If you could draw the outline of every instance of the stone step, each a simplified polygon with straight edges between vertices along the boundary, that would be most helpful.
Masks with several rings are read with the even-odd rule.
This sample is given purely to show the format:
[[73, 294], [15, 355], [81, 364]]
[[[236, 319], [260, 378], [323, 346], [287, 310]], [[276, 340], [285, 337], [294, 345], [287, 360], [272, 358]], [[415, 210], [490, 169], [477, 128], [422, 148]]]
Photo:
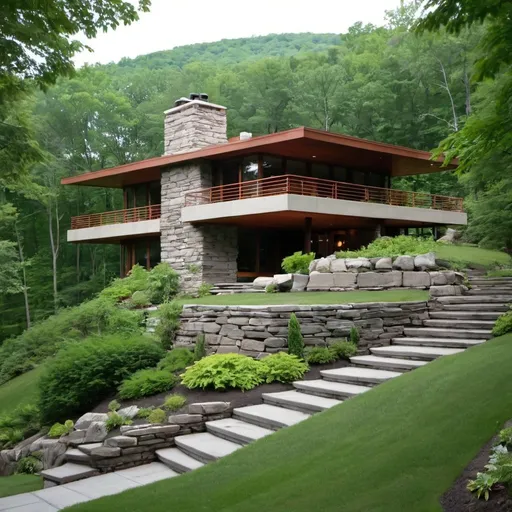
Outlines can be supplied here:
[[287, 391], [272, 393], [263, 393], [262, 398], [265, 404], [266, 403], [310, 414], [322, 411], [340, 403], [340, 400], [298, 392], [298, 391], [291, 390]]
[[242, 445], [217, 437], [208, 432], [198, 433], [175, 437], [175, 445], [187, 454], [205, 463], [216, 460], [232, 453], [241, 447]]
[[491, 330], [477, 329], [453, 329], [429, 327], [405, 327], [404, 331], [405, 337], [424, 337], [447, 338], [479, 339], [490, 339], [492, 336]]
[[496, 320], [503, 313], [499, 311], [448, 311], [440, 310], [442, 311], [430, 311], [429, 313], [430, 319], [449, 319], [462, 320], [467, 319], [469, 320], [473, 319], [492, 320]]
[[115, 475], [121, 476], [138, 484], [144, 485], [165, 479], [171, 478], [179, 475], [179, 473], [171, 469], [161, 462], [153, 462], [151, 463], [142, 465], [114, 472]]
[[439, 357], [456, 354], [464, 351], [461, 349], [445, 348], [435, 347], [413, 346], [404, 346], [392, 345], [394, 346], [380, 347], [374, 347], [370, 348], [371, 353], [378, 356], [389, 357], [395, 357], [408, 359], [433, 360]]
[[185, 473], [202, 467], [204, 463], [188, 455], [179, 449], [177, 448], [165, 448], [156, 451], [155, 453], [159, 460], [169, 468], [179, 473]]
[[506, 304], [512, 301], [512, 296], [506, 295], [507, 296], [499, 295], [481, 295], [477, 296], [467, 295], [462, 295], [458, 296], [437, 297], [436, 301], [442, 304]]
[[512, 285], [512, 277], [490, 277], [486, 278], [482, 277], [469, 277], [469, 282], [476, 285], [485, 284], [483, 285], [503, 284]]
[[233, 417], [245, 421], [267, 428], [275, 430], [296, 424], [308, 418], [311, 415], [301, 412], [287, 409], [267, 404], [256, 405], [239, 408], [235, 408], [233, 412]]
[[365, 366], [374, 369], [378, 369], [406, 371], [415, 369], [425, 365], [428, 361], [423, 361], [404, 359], [384, 357], [381, 357], [373, 355], [367, 355], [363, 356], [354, 356], [349, 359], [353, 364]]
[[451, 348], [468, 348], [485, 342], [487, 340], [468, 339], [470, 340], [461, 339], [439, 338], [432, 338], [426, 337], [424, 338], [404, 337], [402, 338], [394, 338], [392, 341], [393, 345], [416, 346], [425, 346]]
[[216, 436], [238, 444], [247, 444], [262, 438], [274, 432], [272, 430], [265, 428], [233, 418], [227, 418], [208, 422], [206, 424], [207, 431]]
[[430, 319], [424, 321], [423, 325], [427, 327], [443, 327], [457, 329], [477, 329], [492, 330], [494, 324], [494, 320], [474, 320], [462, 319], [458, 320], [452, 319]]
[[91, 459], [89, 455], [80, 450], [76, 448], [69, 448], [65, 453], [66, 461], [70, 462], [74, 462], [78, 464], [83, 464], [88, 465], [91, 463]]
[[470, 312], [477, 311], [483, 312], [484, 311], [501, 312], [505, 312], [509, 310], [509, 305], [504, 303], [500, 304], [477, 304], [443, 304], [441, 309], [437, 309], [433, 311], [466, 311]]
[[322, 377], [326, 380], [338, 382], [369, 384], [379, 384], [388, 380], [401, 375], [401, 373], [397, 372], [383, 370], [379, 370], [367, 368], [351, 367], [346, 367], [330, 370], [323, 370], [320, 372]]
[[97, 475], [98, 471], [92, 467], [81, 464], [77, 464], [72, 462], [67, 462], [61, 466], [41, 471], [41, 475], [44, 480], [49, 480], [58, 484], [59, 485], [91, 477]]
[[467, 291], [467, 295], [474, 296], [485, 296], [491, 293], [495, 293], [502, 296], [508, 296], [506, 295], [512, 296], [512, 288], [504, 288], [495, 286], [497, 287], [473, 288]]
[[353, 397], [370, 390], [370, 387], [359, 385], [335, 382], [322, 379], [315, 379], [317, 380], [299, 381], [293, 382], [293, 386], [302, 392], [324, 397], [339, 399], [341, 400]]

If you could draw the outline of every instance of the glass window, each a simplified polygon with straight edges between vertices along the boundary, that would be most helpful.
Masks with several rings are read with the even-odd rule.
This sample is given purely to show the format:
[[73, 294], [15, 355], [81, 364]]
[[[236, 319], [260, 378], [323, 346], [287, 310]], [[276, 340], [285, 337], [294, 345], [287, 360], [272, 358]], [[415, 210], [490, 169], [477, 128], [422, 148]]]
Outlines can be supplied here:
[[254, 272], [258, 270], [256, 268], [258, 249], [257, 233], [251, 230], [240, 229], [238, 236], [239, 241], [238, 244], [238, 271], [245, 272]]
[[282, 175], [284, 174], [283, 163], [282, 158], [265, 155], [263, 158], [263, 177], [265, 178], [269, 177]]
[[330, 179], [330, 171], [329, 166], [328, 166], [324, 164], [320, 164], [314, 163], [312, 166], [312, 175], [314, 178], [325, 179]]
[[376, 187], [384, 188], [386, 185], [386, 176], [383, 174], [371, 172], [367, 174], [367, 185], [371, 186]]
[[306, 162], [288, 159], [286, 163], [286, 170], [287, 174], [297, 175], [302, 176], [306, 176], [308, 175], [307, 170], [307, 166]]
[[135, 200], [134, 191], [133, 187], [127, 187], [126, 190], [126, 203], [125, 207], [128, 209], [129, 208], [133, 208], [135, 204]]
[[[232, 160], [228, 160], [220, 162], [217, 165], [218, 172], [222, 173], [222, 184], [225, 185], [229, 184], [238, 183], [239, 179], [240, 160], [230, 159]], [[220, 175], [219, 180], [220, 182]]]
[[242, 181], [250, 181], [258, 179], [258, 159], [255, 157], [244, 158], [242, 162]]
[[154, 182], [149, 183], [149, 192], [150, 204], [153, 205], [159, 205], [161, 202], [161, 188], [159, 180]]
[[347, 170], [344, 168], [337, 166], [336, 165], [333, 169], [333, 177], [335, 181], [339, 181], [346, 182], [348, 178], [347, 177]]
[[161, 255], [160, 238], [151, 238], [149, 242], [150, 256], [150, 267], [152, 268], [158, 264], [161, 260]]
[[146, 184], [137, 185], [135, 188], [135, 207], [140, 207], [147, 206], [148, 202], [147, 191], [147, 184], [145, 183]]
[[352, 178], [353, 176], [352, 182], [357, 184], [364, 185], [365, 183], [365, 173], [361, 171], [353, 170], [352, 173]]

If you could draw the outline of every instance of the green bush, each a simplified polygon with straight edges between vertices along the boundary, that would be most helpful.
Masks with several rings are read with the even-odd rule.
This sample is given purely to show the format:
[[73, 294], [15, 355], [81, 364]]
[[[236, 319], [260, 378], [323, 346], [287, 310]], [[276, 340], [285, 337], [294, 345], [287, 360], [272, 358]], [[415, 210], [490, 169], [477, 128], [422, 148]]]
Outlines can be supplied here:
[[259, 363], [264, 366], [265, 378], [265, 382], [270, 383], [276, 381], [286, 383], [301, 379], [309, 368], [307, 364], [296, 356], [282, 352], [281, 352], [267, 356]]
[[302, 359], [304, 358], [304, 341], [301, 332], [300, 325], [295, 314], [296, 313], [292, 313], [289, 320], [288, 327], [288, 353], [296, 356]]
[[148, 287], [148, 282], [149, 274], [145, 268], [140, 265], [136, 264], [132, 268], [126, 277], [122, 278], [117, 278], [112, 281], [107, 288], [101, 291], [99, 295], [100, 297], [111, 298], [117, 300], [131, 297], [136, 291], [145, 291]]
[[197, 336], [195, 345], [194, 350], [194, 361], [198, 361], [206, 356], [206, 344], [205, 335], [206, 334], [202, 333]]
[[357, 347], [358, 347], [360, 339], [360, 335], [359, 331], [356, 327], [352, 327], [350, 330], [349, 338], [351, 343], [352, 343]]
[[176, 334], [180, 327], [180, 317], [182, 310], [182, 305], [175, 302], [169, 302], [161, 305], [157, 312], [157, 317], [159, 320], [155, 330], [155, 334], [160, 340], [164, 348], [168, 349], [172, 347]]
[[172, 411], [176, 411], [180, 409], [185, 405], [187, 401], [186, 397], [178, 394], [170, 395], [164, 400], [163, 408]]
[[0, 417], [0, 448], [8, 448], [12, 447], [22, 440], [36, 433], [41, 429], [40, 414], [39, 410], [35, 405], [27, 404], [17, 408], [12, 412], [4, 415]]
[[484, 473], [478, 472], [476, 480], [470, 480], [467, 486], [468, 490], [476, 493], [478, 499], [484, 497], [486, 501], [489, 499], [490, 492], [493, 486], [498, 482], [497, 477], [489, 473]]
[[211, 291], [213, 287], [210, 283], [203, 282], [199, 287], [197, 292], [199, 297], [205, 297], [211, 295]]
[[313, 347], [308, 350], [306, 356], [306, 361], [311, 364], [325, 364], [333, 362], [337, 359], [335, 353], [328, 348], [320, 347]]
[[123, 381], [119, 388], [119, 394], [122, 399], [134, 399], [157, 394], [171, 389], [175, 386], [179, 379], [173, 374], [167, 371], [154, 369], [141, 369]]
[[59, 438], [64, 435], [68, 434], [73, 431], [74, 426], [74, 422], [71, 420], [66, 420], [64, 424], [56, 422], [50, 429], [48, 433], [48, 437], [53, 438]]
[[509, 428], [502, 429], [499, 434], [499, 438], [500, 442], [507, 446], [512, 448], [512, 427], [507, 427]]
[[21, 458], [18, 462], [16, 466], [16, 474], [35, 474], [40, 472], [43, 468], [42, 464], [40, 460], [33, 456], [28, 456]]
[[166, 356], [158, 363], [157, 368], [159, 370], [164, 370], [170, 372], [175, 372], [181, 370], [183, 370], [194, 362], [194, 355], [189, 349], [183, 348], [175, 348], [166, 354]]
[[121, 404], [116, 400], [112, 400], [108, 405], [108, 407], [109, 411], [114, 412], [118, 411], [121, 408]]
[[281, 265], [284, 271], [287, 273], [305, 274], [305, 275], [309, 274], [309, 264], [313, 261], [315, 257], [315, 253], [303, 253], [299, 251], [294, 253], [290, 256], [284, 258]]
[[276, 283], [271, 283], [267, 285], [265, 289], [265, 293], [278, 293], [278, 287]]
[[140, 408], [137, 414], [137, 418], [142, 419], [147, 419], [150, 415], [154, 409], [153, 405], [149, 407], [145, 408]]
[[508, 311], [502, 315], [497, 319], [495, 324], [492, 330], [492, 334], [497, 337], [497, 336], [501, 336], [507, 333], [512, 332], [512, 311]]
[[259, 362], [249, 357], [232, 353], [234, 354], [219, 354], [207, 356], [188, 368], [182, 376], [182, 382], [188, 389], [200, 388], [204, 389], [208, 388], [219, 389], [237, 388], [243, 390], [250, 390], [263, 382], [265, 375], [265, 370], [263, 365]]
[[40, 408], [44, 422], [49, 422], [76, 415], [84, 412], [110, 393], [126, 378], [134, 372], [143, 368], [155, 366], [165, 353], [159, 344], [145, 336], [127, 337], [123, 335], [112, 335], [100, 338], [90, 338], [80, 343], [68, 343], [59, 351], [54, 359], [47, 364], [47, 370], [40, 380]]
[[138, 291], [134, 292], [130, 300], [130, 305], [135, 308], [143, 308], [149, 306], [151, 303], [147, 293], [144, 291]]
[[348, 360], [349, 359], [357, 354], [357, 345], [352, 342], [344, 341], [339, 341], [332, 344], [329, 349], [334, 355], [336, 359], [344, 359]]
[[169, 301], [176, 296], [179, 290], [179, 276], [175, 270], [166, 262], [162, 262], [155, 266], [149, 273], [147, 284], [147, 290], [151, 301], [156, 304], [160, 304]]
[[108, 412], [108, 417], [105, 423], [106, 428], [108, 432], [109, 432], [124, 425], [130, 425], [134, 422], [132, 420], [121, 415], [115, 411]]
[[512, 269], [498, 269], [496, 270], [492, 270], [487, 272], [487, 276], [492, 277], [512, 277]]
[[435, 252], [437, 246], [435, 241], [429, 238], [416, 237], [404, 235], [393, 237], [379, 237], [367, 246], [355, 251], [341, 251], [336, 253], [337, 258], [372, 257], [393, 257], [403, 255], [409, 255], [413, 256], [430, 252]]
[[165, 411], [160, 408], [159, 408], [152, 410], [148, 417], [148, 419], [149, 423], [156, 424], [161, 424], [166, 422], [166, 415]]

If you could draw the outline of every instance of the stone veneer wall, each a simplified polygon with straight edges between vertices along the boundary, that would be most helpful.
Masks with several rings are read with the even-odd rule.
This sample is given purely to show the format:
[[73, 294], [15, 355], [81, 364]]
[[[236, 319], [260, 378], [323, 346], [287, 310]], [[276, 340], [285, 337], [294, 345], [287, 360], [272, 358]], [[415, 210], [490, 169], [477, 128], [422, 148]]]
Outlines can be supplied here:
[[212, 306], [190, 305], [184, 306], [181, 317], [181, 328], [177, 335], [175, 345], [192, 348], [199, 334], [204, 332], [210, 353], [226, 353], [233, 352], [256, 357], [262, 357], [266, 354], [287, 350], [287, 327], [291, 312], [295, 313], [300, 323], [305, 344], [311, 346], [326, 346], [340, 339], [348, 336], [352, 327], [358, 327], [361, 336], [360, 345], [360, 353], [368, 353], [369, 347], [389, 345], [392, 338], [402, 336], [405, 326], [420, 326], [428, 316], [426, 301], [414, 301], [410, 302], [370, 303], [308, 306], [294, 305], [256, 306]]

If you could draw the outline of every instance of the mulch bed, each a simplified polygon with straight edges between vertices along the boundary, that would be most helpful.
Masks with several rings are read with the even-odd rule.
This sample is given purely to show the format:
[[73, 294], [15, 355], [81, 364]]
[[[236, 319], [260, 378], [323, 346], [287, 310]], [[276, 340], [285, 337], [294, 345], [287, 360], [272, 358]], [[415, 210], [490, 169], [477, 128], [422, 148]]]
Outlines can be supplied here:
[[[477, 455], [469, 464], [450, 489], [441, 498], [441, 504], [445, 512], [512, 512], [512, 497], [506, 488], [493, 489], [491, 493], [488, 501], [481, 499], [477, 499], [476, 495], [467, 490], [467, 484], [469, 480], [476, 478], [477, 472], [483, 472], [488, 461], [491, 449], [497, 438], [493, 437], [481, 450]], [[506, 424], [504, 428], [512, 425], [512, 421]]]
[[[196, 402], [205, 402], [222, 401], [231, 402], [233, 407], [240, 407], [250, 405], [254, 405], [262, 403], [262, 394], [290, 390], [294, 388], [291, 384], [271, 383], [273, 384], [264, 384], [245, 392], [238, 390], [214, 391], [216, 390], [190, 390], [181, 385], [177, 386], [170, 391], [136, 400], [119, 400], [123, 407], [131, 405], [136, 405], [139, 407], [161, 406], [166, 398], [170, 394], [181, 394], [187, 398], [187, 405]], [[333, 369], [348, 366], [348, 361], [340, 360], [333, 363], [322, 365], [313, 365], [304, 377], [304, 380], [311, 380], [321, 378], [320, 371], [328, 369]], [[108, 412], [108, 403], [117, 396], [114, 395], [104, 400], [93, 409], [93, 412]], [[186, 412], [186, 406], [179, 412]]]

